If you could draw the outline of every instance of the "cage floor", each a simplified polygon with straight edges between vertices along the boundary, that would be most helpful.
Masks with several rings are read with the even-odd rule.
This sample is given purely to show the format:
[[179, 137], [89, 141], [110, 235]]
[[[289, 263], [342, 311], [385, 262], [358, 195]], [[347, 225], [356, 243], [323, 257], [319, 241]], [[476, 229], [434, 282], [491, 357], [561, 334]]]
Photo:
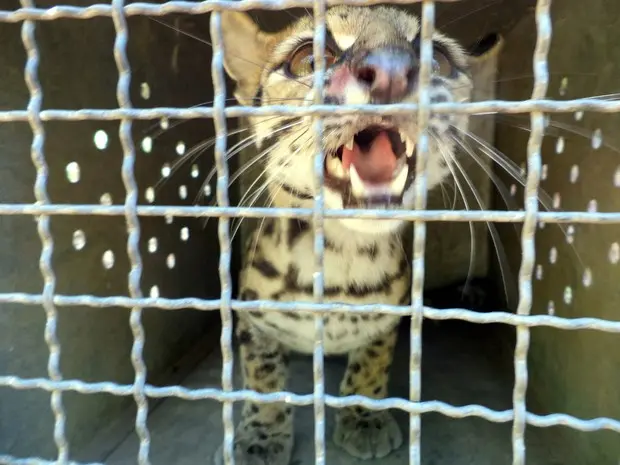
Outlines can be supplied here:
[[[423, 328], [423, 400], [439, 400], [455, 405], [478, 404], [497, 410], [511, 409], [513, 374], [512, 359], [500, 355], [497, 344], [497, 334], [492, 327], [458, 322], [428, 322]], [[221, 405], [212, 401], [189, 401], [168, 398], [151, 411], [148, 421], [151, 437], [151, 457], [153, 465], [186, 465], [209, 464], [223, 437], [221, 422]], [[426, 414], [422, 420], [422, 464], [427, 465], [506, 465], [512, 464], [511, 423], [497, 424], [478, 418], [455, 419], [436, 414]], [[563, 448], [554, 446], [553, 433], [547, 429], [527, 430], [527, 464], [532, 465], [551, 465], [565, 463], [557, 455]], [[296, 447], [293, 465], [310, 465], [314, 463], [313, 420], [312, 406], [297, 409], [296, 420]], [[408, 322], [404, 322], [392, 378], [391, 395], [408, 398]], [[191, 388], [219, 386], [221, 359], [217, 351], [203, 361], [182, 384]], [[309, 393], [312, 388], [312, 366], [310, 358], [300, 357], [292, 360], [290, 389], [297, 393]], [[110, 465], [123, 465], [136, 463], [138, 445], [137, 436], [133, 433], [127, 436], [104, 461]], [[333, 410], [327, 408], [327, 463], [342, 465], [361, 463], [338, 450], [331, 441]], [[345, 365], [345, 359], [326, 359], [326, 390], [335, 394]], [[406, 444], [381, 461], [382, 465], [408, 465], [408, 449]], [[407, 439], [408, 416], [402, 412], [395, 412]], [[238, 375], [234, 385], [240, 386]]]

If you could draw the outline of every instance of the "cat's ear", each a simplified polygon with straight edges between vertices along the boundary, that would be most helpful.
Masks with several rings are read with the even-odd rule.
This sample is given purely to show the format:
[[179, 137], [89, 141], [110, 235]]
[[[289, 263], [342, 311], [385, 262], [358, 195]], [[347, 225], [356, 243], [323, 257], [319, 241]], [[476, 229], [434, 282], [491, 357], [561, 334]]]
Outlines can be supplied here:
[[498, 68], [498, 61], [504, 42], [502, 38], [499, 34], [492, 34], [487, 36], [472, 47], [469, 47], [468, 60], [469, 69], [473, 84], [471, 99], [473, 101], [477, 101], [493, 99], [496, 93], [496, 87]]
[[248, 14], [243, 12], [226, 11], [221, 13], [225, 69], [227, 73], [236, 83], [235, 96], [241, 105], [250, 105], [257, 92], [260, 82], [261, 74], [275, 44], [275, 35], [263, 32]]
[[468, 47], [468, 59], [470, 67], [477, 67], [484, 66], [489, 61], [495, 62], [500, 52], [503, 47], [504, 41], [501, 35], [493, 33], [486, 36], [471, 47]]

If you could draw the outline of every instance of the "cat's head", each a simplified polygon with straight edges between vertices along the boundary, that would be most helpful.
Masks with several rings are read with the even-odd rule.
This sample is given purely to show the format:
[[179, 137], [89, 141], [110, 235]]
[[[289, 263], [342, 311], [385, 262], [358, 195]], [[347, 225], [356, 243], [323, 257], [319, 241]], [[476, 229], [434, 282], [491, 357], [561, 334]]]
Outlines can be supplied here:
[[[420, 21], [415, 17], [395, 7], [333, 7], [326, 12], [326, 33], [324, 101], [336, 105], [378, 103], [417, 103], [420, 50]], [[411, 208], [414, 202], [414, 184], [416, 165], [417, 117], [415, 113], [390, 116], [349, 115], [325, 117], [321, 143], [326, 156], [324, 166], [326, 208], [368, 207], [396, 209]], [[301, 106], [314, 102], [313, 81], [313, 49], [314, 21], [311, 15], [300, 19], [279, 33], [264, 33], [246, 13], [223, 12], [222, 19], [226, 71], [236, 83], [235, 96], [241, 104], [258, 106], [287, 104]], [[316, 152], [312, 117], [263, 116], [250, 118], [256, 141], [266, 165], [266, 179], [273, 194], [285, 199], [289, 205], [311, 206], [314, 189], [314, 156]], [[470, 99], [473, 84], [468, 72], [468, 56], [457, 42], [437, 32], [433, 36], [433, 61], [430, 94], [431, 102], [464, 102]], [[427, 162], [427, 187], [430, 191], [449, 175], [455, 151], [455, 132], [467, 130], [467, 114], [430, 114]], [[394, 231], [403, 223], [397, 220], [343, 219], [343, 225], [356, 232], [374, 234]]]

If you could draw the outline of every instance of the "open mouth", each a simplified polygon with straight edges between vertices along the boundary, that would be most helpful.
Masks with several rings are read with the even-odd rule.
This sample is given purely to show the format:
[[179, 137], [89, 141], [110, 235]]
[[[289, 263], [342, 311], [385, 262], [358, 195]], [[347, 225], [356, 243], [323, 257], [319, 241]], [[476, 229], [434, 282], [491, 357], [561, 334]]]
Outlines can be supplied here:
[[370, 206], [375, 207], [401, 204], [403, 194], [414, 178], [416, 158], [415, 153], [416, 144], [408, 135], [395, 126], [371, 125], [358, 132], [345, 144], [337, 148], [335, 152], [327, 155], [325, 163], [325, 186], [341, 193], [344, 207]]

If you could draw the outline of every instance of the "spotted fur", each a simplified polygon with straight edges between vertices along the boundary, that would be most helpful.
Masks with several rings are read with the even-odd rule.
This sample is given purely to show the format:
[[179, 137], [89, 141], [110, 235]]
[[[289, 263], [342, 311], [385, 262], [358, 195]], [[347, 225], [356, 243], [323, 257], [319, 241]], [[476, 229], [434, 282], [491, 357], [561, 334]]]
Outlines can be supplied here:
[[[394, 220], [327, 219], [325, 223], [325, 301], [352, 304], [386, 303], [395, 305], [408, 303], [411, 273], [399, 238], [402, 222]], [[313, 101], [312, 76], [293, 79], [285, 71], [288, 56], [301, 40], [313, 37], [313, 19], [303, 18], [284, 31], [274, 34], [263, 33], [246, 14], [229, 12], [223, 14], [223, 24], [226, 70], [237, 83], [235, 96], [243, 104], [265, 105], [276, 104], [306, 105]], [[241, 298], [246, 300], [313, 301], [313, 229], [309, 222], [284, 218], [265, 220], [248, 241], [241, 279]], [[314, 324], [312, 315], [295, 312], [240, 312], [236, 331], [246, 388], [261, 392], [281, 391], [286, 388], [287, 356], [288, 351], [311, 353], [314, 345]], [[325, 317], [325, 354], [348, 354], [349, 362], [341, 387], [341, 395], [359, 394], [377, 398], [385, 397], [396, 338], [397, 317], [380, 314], [333, 313]], [[311, 207], [313, 196], [313, 166], [315, 149], [311, 118], [252, 117], [251, 121], [257, 146], [265, 153], [267, 184], [273, 205], [281, 207]], [[334, 7], [327, 12], [328, 39], [344, 55], [359, 49], [371, 50], [389, 44], [413, 48], [419, 33], [419, 20], [401, 10], [387, 7]], [[293, 449], [292, 408], [284, 404], [257, 405], [249, 403], [244, 408], [235, 443], [236, 465], [289, 465]], [[334, 441], [353, 456], [364, 459], [384, 457], [402, 444], [402, 435], [390, 412], [370, 412], [360, 407], [338, 412]], [[430, 122], [431, 132], [428, 161], [428, 189], [437, 186], [448, 174], [455, 142], [448, 135], [451, 125], [465, 130], [468, 121], [464, 115], [432, 115]], [[456, 72], [449, 76], [432, 75], [431, 100], [437, 102], [469, 100], [472, 85], [466, 71], [467, 59], [460, 45], [437, 32], [434, 39], [448, 54]], [[360, 128], [376, 122], [385, 122], [385, 118], [356, 116], [325, 117], [325, 129], [321, 143], [328, 157]], [[410, 208], [414, 200], [413, 190], [414, 172], [410, 172], [401, 199], [387, 208]], [[417, 133], [415, 114], [389, 118], [413, 139]], [[369, 99], [355, 89], [348, 89], [334, 103], [367, 103]], [[331, 208], [343, 208], [342, 193], [326, 187], [326, 205]], [[416, 102], [417, 94], [414, 88], [403, 101]], [[327, 83], [333, 75], [331, 67], [327, 72]]]

